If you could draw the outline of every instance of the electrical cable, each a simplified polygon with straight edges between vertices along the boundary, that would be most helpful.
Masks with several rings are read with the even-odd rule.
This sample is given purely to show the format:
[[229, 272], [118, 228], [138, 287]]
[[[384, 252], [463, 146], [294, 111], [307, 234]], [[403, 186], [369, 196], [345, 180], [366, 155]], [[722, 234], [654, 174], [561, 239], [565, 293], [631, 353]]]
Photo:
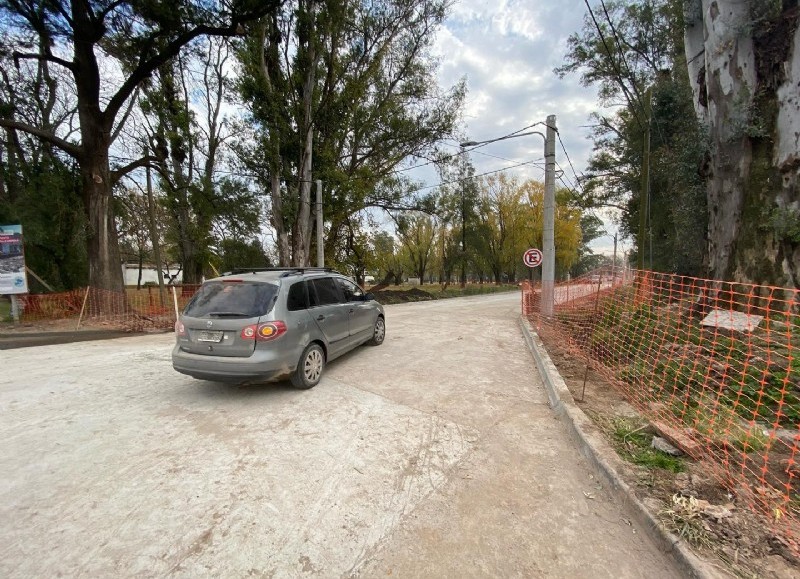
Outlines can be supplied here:
[[[506, 139], [510, 138], [519, 133], [536, 126], [545, 124], [541, 122], [536, 122], [513, 132], [507, 135], [481, 142], [469, 148], [464, 147], [461, 151], [438, 159], [432, 159], [424, 163], [396, 170], [395, 173], [400, 173], [442, 162], [466, 153], [474, 151], [487, 145], [494, 141]], [[450, 146], [454, 146], [447, 143]]]
[[539, 159], [523, 162], [507, 167], [470, 176], [441, 182], [437, 184], [418, 188], [405, 192], [408, 193], [414, 193], [447, 185], [461, 182], [485, 176], [502, 172], [511, 169], [526, 165], [543, 166], [539, 161], [544, 161], [543, 157]]

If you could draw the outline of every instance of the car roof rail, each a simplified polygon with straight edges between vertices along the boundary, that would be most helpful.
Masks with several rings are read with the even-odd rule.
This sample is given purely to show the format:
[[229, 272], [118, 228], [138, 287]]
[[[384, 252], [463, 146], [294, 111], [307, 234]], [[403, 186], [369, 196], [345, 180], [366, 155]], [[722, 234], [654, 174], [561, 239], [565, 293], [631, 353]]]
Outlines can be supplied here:
[[262, 267], [260, 268], [235, 268], [222, 274], [223, 276], [249, 273], [276, 272], [283, 272], [281, 277], [285, 277], [291, 275], [298, 275], [307, 272], [336, 272], [332, 268], [324, 267], [323, 268], [317, 267]]

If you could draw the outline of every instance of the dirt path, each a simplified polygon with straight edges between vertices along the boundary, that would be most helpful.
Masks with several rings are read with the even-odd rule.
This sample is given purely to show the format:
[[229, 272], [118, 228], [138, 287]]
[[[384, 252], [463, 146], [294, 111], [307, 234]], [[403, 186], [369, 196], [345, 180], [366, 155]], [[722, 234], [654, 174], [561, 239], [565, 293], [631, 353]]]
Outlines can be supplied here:
[[191, 380], [172, 371], [169, 362], [170, 335], [4, 351], [0, 384], [0, 470], [5, 473], [0, 490], [0, 574], [5, 577], [48, 576], [232, 576], [561, 577], [677, 577], [669, 559], [657, 551], [597, 482], [546, 404], [545, 396], [517, 323], [518, 294], [388, 306], [386, 343], [379, 348], [362, 348], [331, 364], [319, 387], [302, 393], [280, 385], [239, 388]]

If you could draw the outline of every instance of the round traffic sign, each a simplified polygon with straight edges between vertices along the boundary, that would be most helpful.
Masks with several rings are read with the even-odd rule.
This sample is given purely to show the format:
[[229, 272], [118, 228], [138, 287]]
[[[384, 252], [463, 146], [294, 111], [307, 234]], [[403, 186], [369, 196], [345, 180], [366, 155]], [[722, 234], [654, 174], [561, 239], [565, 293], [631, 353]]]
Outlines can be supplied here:
[[531, 248], [526, 251], [523, 256], [523, 261], [526, 266], [530, 268], [534, 268], [539, 266], [542, 262], [543, 258], [543, 254], [540, 250], [535, 248]]

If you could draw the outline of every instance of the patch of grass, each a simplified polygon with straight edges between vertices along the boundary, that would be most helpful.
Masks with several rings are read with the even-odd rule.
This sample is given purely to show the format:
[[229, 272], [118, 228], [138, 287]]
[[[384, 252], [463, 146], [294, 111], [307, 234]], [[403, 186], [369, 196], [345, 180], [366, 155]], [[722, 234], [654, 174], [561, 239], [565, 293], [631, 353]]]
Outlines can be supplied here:
[[648, 426], [632, 419], [616, 418], [611, 421], [611, 433], [613, 443], [618, 453], [626, 460], [649, 469], [662, 469], [675, 473], [682, 472], [685, 468], [684, 460], [679, 457], [675, 457], [651, 447], [653, 436], [643, 430]]
[[10, 301], [5, 299], [0, 299], [0, 322], [8, 322], [12, 321], [11, 310], [11, 306]]
[[432, 290], [432, 286], [428, 288], [429, 293], [438, 298], [460, 297], [464, 296], [481, 295], [513, 291], [520, 291], [516, 285], [502, 285], [498, 286], [493, 284], [485, 283], [487, 284], [469, 284], [463, 288], [459, 286], [448, 286], [447, 290], [442, 290], [441, 286], [437, 286]]
[[673, 405], [673, 412], [680, 416], [683, 423], [693, 428], [701, 435], [718, 444], [727, 444], [743, 452], [762, 452], [770, 446], [770, 439], [759, 426], [755, 425], [748, 426], [740, 417], [739, 413], [731, 407], [731, 402], [723, 395], [717, 400], [701, 393], [692, 397], [692, 404], [685, 406], [677, 404]]

